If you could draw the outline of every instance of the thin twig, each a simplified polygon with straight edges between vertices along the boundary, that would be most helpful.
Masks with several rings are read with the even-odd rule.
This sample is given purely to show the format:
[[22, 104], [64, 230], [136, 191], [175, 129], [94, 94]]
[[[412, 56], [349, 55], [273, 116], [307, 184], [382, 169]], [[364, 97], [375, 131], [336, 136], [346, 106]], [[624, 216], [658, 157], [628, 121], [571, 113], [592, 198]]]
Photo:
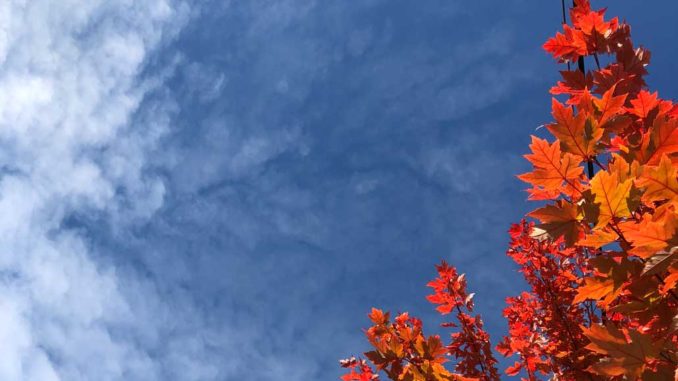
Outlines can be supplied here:
[[[562, 22], [563, 24], [567, 24], [566, 13], [565, 0], [561, 0], [562, 14]], [[567, 65], [568, 71], [571, 71], [570, 61], [567, 61]]]
[[602, 170], [607, 170], [607, 168], [601, 163], [600, 162], [597, 158], [597, 157], [593, 156], [595, 157], [592, 158], [595, 164]]
[[594, 59], [598, 70], [602, 69], [601, 68], [599, 58], [597, 54], [598, 53], [594, 53]]

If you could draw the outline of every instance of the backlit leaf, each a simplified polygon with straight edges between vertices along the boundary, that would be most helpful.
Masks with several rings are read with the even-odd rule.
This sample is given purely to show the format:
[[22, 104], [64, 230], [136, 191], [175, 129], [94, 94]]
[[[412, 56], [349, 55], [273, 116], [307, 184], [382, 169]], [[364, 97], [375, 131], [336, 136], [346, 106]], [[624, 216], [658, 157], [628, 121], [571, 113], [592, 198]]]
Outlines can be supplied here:
[[538, 226], [547, 232], [552, 239], [556, 239], [564, 235], [565, 240], [568, 245], [572, 245], [578, 240], [581, 229], [580, 221], [581, 217], [577, 205], [572, 204], [565, 202], [560, 202], [553, 205], [548, 205], [530, 212], [528, 216], [538, 219], [543, 223]]
[[620, 182], [617, 176], [613, 176], [607, 171], [599, 171], [591, 181], [591, 191], [595, 197], [595, 203], [600, 204], [600, 211], [596, 228], [600, 228], [606, 225], [615, 218], [628, 217], [630, 213], [627, 200], [630, 194], [631, 187], [633, 183], [631, 179]]

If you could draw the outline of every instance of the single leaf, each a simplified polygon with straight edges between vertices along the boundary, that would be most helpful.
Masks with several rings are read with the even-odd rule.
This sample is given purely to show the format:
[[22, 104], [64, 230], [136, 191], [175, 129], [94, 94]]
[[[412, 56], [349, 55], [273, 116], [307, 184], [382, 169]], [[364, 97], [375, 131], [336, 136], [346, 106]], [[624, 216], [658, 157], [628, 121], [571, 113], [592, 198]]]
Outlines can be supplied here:
[[591, 365], [588, 370], [596, 374], [600, 375], [613, 377], [620, 376], [625, 374], [627, 369], [627, 365], [623, 361], [607, 359], [602, 359]]
[[[603, 126], [606, 131], [617, 133], [617, 134], [622, 133], [628, 129], [633, 123], [633, 119], [627, 114], [621, 114], [610, 120]], [[618, 134], [615, 138], [619, 138]]]
[[388, 323], [390, 314], [387, 312], [385, 313], [381, 310], [376, 308], [372, 308], [371, 312], [368, 315], [369, 318], [374, 324], [379, 325]]
[[593, 75], [596, 93], [602, 94], [613, 86], [616, 86], [618, 92], [629, 94], [631, 90], [637, 88], [639, 84], [639, 79], [634, 77], [625, 69], [627, 69], [622, 63], [612, 63], [603, 69], [594, 71]]
[[655, 222], [651, 216], [646, 214], [641, 221], [637, 223], [630, 221], [620, 224], [620, 227], [625, 239], [631, 243], [633, 247], [629, 252], [642, 258], [648, 258], [667, 247], [675, 233], [676, 227], [676, 218], [670, 214], [664, 219]]
[[624, 375], [630, 379], [636, 379], [643, 371], [649, 360], [656, 359], [661, 347], [653, 343], [650, 335], [645, 335], [633, 330], [629, 330], [630, 342], [627, 341], [623, 333], [613, 326], [604, 326], [593, 324], [590, 328], [582, 327], [583, 332], [591, 341], [586, 348], [590, 350], [605, 356], [602, 360], [589, 369], [594, 372], [601, 375], [612, 376]]
[[557, 59], [562, 62], [567, 61], [576, 61], [579, 56], [583, 56], [587, 54], [587, 48], [581, 32], [572, 28], [567, 25], [563, 25], [564, 29], [564, 34], [559, 32], [555, 36], [550, 39], [543, 45], [543, 49], [553, 55]]
[[678, 103], [676, 104], [674, 104], [672, 109], [667, 113], [667, 115], [673, 118], [678, 118]]
[[[678, 271], [677, 271], [670, 274], [664, 279], [664, 283], [661, 288], [660, 291], [664, 294], [668, 293], [669, 291], [674, 289], [678, 283]], [[678, 327], [676, 327], [676, 330], [678, 330]]]
[[657, 92], [651, 93], [645, 90], [641, 90], [635, 99], [631, 100], [632, 107], [627, 109], [628, 112], [639, 117], [639, 118], [645, 119], [654, 108], [659, 105], [658, 95]]
[[506, 375], [511, 376], [516, 376], [521, 370], [523, 366], [521, 362], [517, 362], [517, 361], [513, 364], [515, 365], [510, 366], [507, 368], [505, 370]]
[[[579, 112], [584, 113], [587, 115], [593, 115], [595, 111], [593, 103], [594, 98], [591, 93], [587, 88], [586, 90], [582, 91], [581, 95], [576, 99], [572, 99], [572, 102], [577, 101], [573, 105], [577, 107]], [[572, 104], [569, 101], [568, 104]]]
[[595, 146], [602, 136], [603, 130], [596, 127], [597, 125], [590, 124], [588, 134], [587, 131], [587, 117], [585, 113], [581, 112], [575, 116], [572, 107], [565, 106], [553, 98], [552, 101], [552, 114], [556, 123], [547, 125], [547, 127], [554, 136], [560, 140], [562, 149], [567, 152], [580, 156], [585, 159], [595, 154]]
[[678, 188], [677, 171], [669, 158], [665, 155], [663, 155], [658, 167], [647, 167], [646, 169], [636, 182], [637, 186], [645, 189], [641, 199], [645, 202], [649, 203], [666, 199], [678, 201]]
[[530, 212], [528, 216], [538, 219], [543, 223], [537, 226], [546, 231], [551, 238], [554, 239], [564, 236], [566, 242], [570, 247], [578, 240], [581, 229], [580, 216], [577, 205], [564, 202], [559, 202], [554, 205], [548, 205]]
[[577, 294], [572, 303], [580, 303], [588, 299], [597, 300], [604, 299], [599, 305], [604, 306], [609, 305], [617, 296], [621, 290], [621, 288], [616, 288], [614, 279], [597, 277], [595, 278], [590, 277], [585, 279], [585, 284], [577, 289]]
[[654, 120], [652, 131], [650, 135], [650, 140], [652, 144], [647, 147], [649, 152], [646, 154], [647, 160], [647, 164], [652, 165], [657, 165], [664, 154], [669, 155], [678, 152], [678, 119], [661, 117]]
[[642, 312], [647, 310], [650, 305], [647, 301], [631, 301], [629, 302], [621, 303], [607, 309], [607, 313], [620, 313], [626, 315], [638, 313]]
[[557, 199], [560, 195], [562, 191], [558, 188], [550, 189], [546, 189], [539, 187], [527, 188], [526, 190], [529, 194], [528, 199], [531, 200], [550, 200]]
[[586, 7], [577, 7], [571, 11], [573, 25], [581, 30], [585, 34], [588, 36], [598, 35], [602, 38], [608, 36], [618, 28], [619, 24], [618, 19], [614, 18], [607, 22], [604, 19], [605, 9], [596, 11], [591, 11], [587, 2]]
[[616, 241], [618, 239], [618, 235], [615, 233], [604, 229], [595, 230], [592, 234], [587, 235], [576, 243], [580, 246], [585, 246], [594, 248], [598, 248]]
[[620, 260], [611, 256], [605, 255], [600, 255], [589, 259], [589, 264], [595, 268], [598, 273], [603, 274], [606, 279], [611, 279], [614, 283], [615, 290], [619, 288], [627, 282], [632, 274], [639, 274], [642, 269], [640, 263], [636, 261], [632, 261], [627, 258], [623, 257]]
[[583, 173], [583, 169], [580, 164], [582, 160], [568, 153], [562, 154], [559, 141], [550, 144], [545, 140], [532, 136], [532, 142], [530, 146], [532, 153], [524, 156], [534, 165], [534, 171], [519, 175], [518, 178], [532, 185], [537, 189], [545, 192], [554, 191], [562, 192], [569, 194], [580, 191], [581, 186], [579, 181]]
[[611, 153], [611, 160], [608, 166], [608, 172], [617, 176], [618, 180], [622, 182], [630, 178], [634, 179], [640, 175], [641, 171], [641, 167], [638, 161], [634, 161], [630, 164], [621, 156], [615, 153]]
[[633, 182], [630, 178], [620, 183], [618, 176], [611, 175], [608, 171], [599, 171], [591, 181], [591, 191], [595, 197], [594, 202], [600, 205], [600, 211], [596, 228], [601, 228], [608, 224], [612, 219], [617, 218], [630, 217], [630, 212], [627, 201]]
[[554, 95], [565, 94], [569, 95], [571, 99], [568, 99], [567, 104], [574, 105], [578, 104], [580, 99], [588, 89], [593, 89], [593, 77], [591, 73], [587, 73], [586, 77], [580, 70], [572, 70], [570, 71], [561, 71], [560, 73], [563, 79], [562, 81], [558, 81], [556, 86], [555, 86], [550, 89], [550, 93]]
[[595, 203], [595, 195], [591, 191], [591, 189], [587, 189], [582, 193], [582, 197], [579, 203], [581, 207], [584, 217], [584, 221], [588, 224], [595, 224], [598, 220], [600, 212], [600, 205]]
[[616, 89], [616, 85], [610, 88], [603, 94], [602, 99], [594, 99], [594, 103], [600, 114], [598, 121], [600, 126], [605, 125], [609, 120], [623, 111], [627, 95], [625, 94], [614, 96], [613, 95]]

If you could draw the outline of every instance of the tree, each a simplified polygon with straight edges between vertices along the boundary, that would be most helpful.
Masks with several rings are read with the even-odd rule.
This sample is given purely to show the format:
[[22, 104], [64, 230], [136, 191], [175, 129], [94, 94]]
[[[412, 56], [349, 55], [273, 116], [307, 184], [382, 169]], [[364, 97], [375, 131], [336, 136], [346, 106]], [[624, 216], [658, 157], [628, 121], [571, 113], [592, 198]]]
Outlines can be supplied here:
[[[562, 78], [550, 92], [564, 100], [552, 99], [553, 122], [546, 127], [554, 138], [552, 142], [533, 136], [526, 159], [533, 165], [533, 171], [517, 176], [528, 185], [529, 199], [545, 201], [545, 205], [529, 213], [525, 219], [510, 228], [510, 244], [507, 254], [516, 262], [530, 289], [508, 300], [503, 315], [508, 321], [508, 333], [495, 348], [499, 354], [517, 359], [504, 373], [531, 381], [549, 377], [554, 380], [678, 380], [678, 234], [678, 105], [648, 91], [644, 78], [651, 53], [632, 44], [629, 25], [616, 19], [605, 20], [605, 10], [592, 10], [588, 0], [576, 0], [570, 11], [570, 24], [564, 19], [563, 29], [542, 46], [560, 63], [567, 63], [568, 70], [561, 72]], [[480, 316], [473, 314], [473, 294], [467, 293], [465, 277], [445, 262], [437, 266], [438, 277], [428, 284], [433, 292], [428, 299], [442, 315], [454, 314], [455, 321], [441, 324], [453, 330], [448, 345], [437, 335], [425, 336], [422, 321], [403, 313], [391, 320], [389, 313], [374, 308], [369, 315], [373, 325], [365, 332], [373, 350], [365, 353], [366, 360], [351, 358], [340, 363], [348, 372], [341, 380], [378, 380], [380, 373], [392, 380], [416, 381], [459, 380], [500, 380], [497, 364]], [[593, 70], [585, 69], [586, 58], [596, 63]], [[444, 365], [454, 359], [454, 366]]]

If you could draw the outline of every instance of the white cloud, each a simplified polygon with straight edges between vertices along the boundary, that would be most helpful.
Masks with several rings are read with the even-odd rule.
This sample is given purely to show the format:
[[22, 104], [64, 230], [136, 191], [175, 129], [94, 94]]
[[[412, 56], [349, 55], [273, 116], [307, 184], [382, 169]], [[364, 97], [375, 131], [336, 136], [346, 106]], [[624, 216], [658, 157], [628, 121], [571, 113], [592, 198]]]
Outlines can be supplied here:
[[[123, 332], [120, 327], [135, 327], [153, 331], [153, 319], [139, 320], [122, 291], [120, 278], [114, 269], [95, 263], [86, 236], [62, 228], [64, 218], [73, 212], [94, 211], [107, 213], [118, 221], [150, 216], [163, 202], [164, 187], [161, 181], [144, 173], [145, 154], [167, 127], [167, 113], [161, 108], [145, 118], [132, 119], [146, 93], [160, 82], [152, 79], [140, 80], [141, 72], [149, 56], [163, 43], [173, 36], [186, 19], [187, 6], [170, 0], [59, 0], [5, 0], [0, 3], [0, 182], [0, 371], [1, 380], [148, 380], [161, 378], [161, 367], [133, 334]], [[144, 298], [157, 298], [150, 288]]]
[[[461, 117], [506, 97], [514, 81], [500, 81], [498, 69], [480, 64], [506, 54], [505, 41], [490, 34], [479, 43], [456, 46], [451, 54], [436, 48], [437, 44], [396, 45], [399, 20], [360, 24], [380, 1], [363, 2], [357, 8], [327, 7], [315, 0], [218, 2], [202, 16], [216, 16], [211, 30], [199, 22], [196, 34], [210, 37], [187, 50], [176, 76], [185, 78], [186, 86], [172, 89], [209, 112], [186, 110], [190, 130], [166, 147], [155, 147], [167, 130], [175, 104], [149, 100], [148, 92], [161, 93], [165, 72], [149, 78], [145, 68], [150, 56], [184, 24], [188, 9], [172, 0], [0, 0], [0, 380], [196, 380], [237, 378], [246, 373], [253, 379], [306, 379], [329, 372], [320, 360], [343, 333], [326, 317], [308, 326], [319, 315], [337, 317], [312, 299], [340, 273], [324, 274], [296, 249], [296, 244], [347, 252], [359, 242], [399, 242], [398, 220], [383, 229], [379, 215], [410, 220], [400, 202], [420, 199], [406, 193], [420, 192], [419, 183], [398, 189], [403, 195], [384, 203], [358, 202], [370, 194], [381, 198], [392, 184], [400, 184], [410, 166], [462, 194], [481, 176], [458, 168], [464, 164], [454, 142], [418, 156], [402, 149], [392, 122], [427, 124]], [[84, 215], [111, 225], [114, 245], [91, 242], [85, 230], [65, 229], [63, 225]], [[343, 174], [327, 174], [322, 184], [298, 184], [299, 177], [314, 174], [335, 158], [359, 172], [350, 178], [351, 196], [343, 194]], [[164, 202], [168, 185], [179, 202], [163, 211], [170, 215], [153, 219], [155, 237], [140, 239], [127, 228], [148, 220]], [[134, 250], [145, 251], [131, 261], [104, 266], [101, 251]], [[292, 175], [271, 164], [280, 157], [303, 157], [307, 167]], [[268, 258], [255, 257], [271, 237], [291, 244]], [[364, 157], [343, 152], [344, 144], [376, 147]], [[392, 152], [396, 169], [366, 170]], [[159, 163], [168, 178], [167, 184], [147, 173], [149, 163]], [[500, 83], [483, 96], [467, 97], [476, 84]], [[468, 182], [454, 183], [456, 174], [464, 174]], [[456, 13], [457, 5], [445, 3], [449, 14]], [[147, 270], [159, 278], [135, 275]], [[480, 158], [489, 168], [497, 162]]]

